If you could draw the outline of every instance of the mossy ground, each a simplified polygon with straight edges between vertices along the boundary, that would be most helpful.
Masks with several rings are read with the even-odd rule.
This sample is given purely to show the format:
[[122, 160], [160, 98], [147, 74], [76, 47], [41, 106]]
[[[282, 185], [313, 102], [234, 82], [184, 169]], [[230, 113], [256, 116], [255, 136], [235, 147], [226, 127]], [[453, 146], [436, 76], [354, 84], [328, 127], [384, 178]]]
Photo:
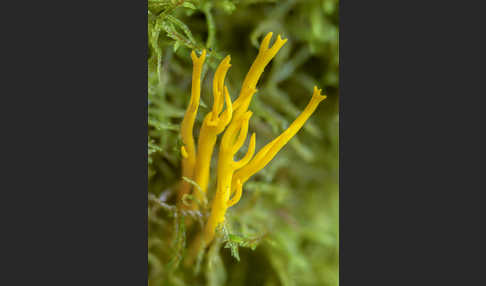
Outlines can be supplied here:
[[[338, 2], [334, 0], [284, 0], [210, 1], [148, 0], [148, 113], [149, 227], [148, 231], [149, 285], [338, 285], [338, 280], [338, 74]], [[242, 200], [228, 211], [225, 225], [210, 248], [192, 265], [184, 266], [188, 246], [204, 220], [207, 213], [178, 211], [175, 205], [177, 187], [180, 181], [181, 162], [179, 126], [189, 101], [192, 70], [190, 50], [210, 49], [203, 72], [201, 103], [195, 127], [196, 138], [202, 119], [212, 105], [212, 78], [216, 67], [224, 56], [230, 54], [232, 66], [225, 80], [234, 101], [244, 77], [256, 55], [262, 36], [271, 31], [289, 40], [267, 68], [257, 86], [258, 90], [249, 108], [254, 112], [250, 125], [250, 132], [257, 132], [257, 150], [281, 133], [309, 101], [315, 84], [328, 96], [304, 127], [275, 158], [269, 165], [245, 184]], [[214, 175], [209, 195], [214, 188]]]

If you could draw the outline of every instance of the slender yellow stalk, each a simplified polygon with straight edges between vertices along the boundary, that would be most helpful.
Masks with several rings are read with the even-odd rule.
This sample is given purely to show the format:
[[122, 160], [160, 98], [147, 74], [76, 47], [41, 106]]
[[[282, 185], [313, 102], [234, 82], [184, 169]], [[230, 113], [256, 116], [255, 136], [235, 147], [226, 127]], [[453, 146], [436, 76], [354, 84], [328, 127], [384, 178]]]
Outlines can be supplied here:
[[[207, 114], [204, 119], [199, 136], [196, 162], [194, 174], [194, 181], [200, 186], [202, 193], [196, 192], [195, 194], [199, 201], [204, 201], [207, 190], [209, 180], [210, 166], [212, 156], [217, 137], [221, 133], [231, 120], [233, 110], [230, 96], [227, 88], [224, 84], [225, 76], [230, 66], [230, 56], [227, 56], [220, 64], [216, 70], [213, 82], [213, 93], [214, 101], [212, 111]], [[220, 114], [223, 108], [223, 96], [226, 103], [226, 110], [221, 114]]]
[[[182, 162], [182, 176], [187, 177], [192, 179], [196, 162], [196, 148], [193, 133], [193, 128], [198, 109], [200, 98], [200, 89], [202, 68], [206, 57], [206, 50], [203, 51], [199, 59], [194, 51], [190, 54], [193, 62], [193, 66], [192, 85], [190, 102], [183, 119], [181, 126], [181, 134], [183, 146], [181, 148], [181, 152], [183, 157]], [[187, 182], [182, 180], [179, 192], [179, 199], [182, 199], [182, 196], [190, 192], [191, 185]]]
[[275, 56], [282, 46], [286, 43], [287, 39], [281, 39], [281, 35], [278, 35], [277, 39], [273, 45], [269, 48], [269, 44], [273, 34], [272, 32], [269, 32], [264, 38], [260, 46], [259, 52], [255, 60], [251, 66], [243, 82], [239, 97], [235, 101], [233, 104], [233, 108], [235, 111], [233, 117], [237, 118], [243, 115], [247, 110], [251, 101], [253, 95], [256, 91], [256, 85], [263, 72], [265, 68], [268, 64]]
[[239, 190], [241, 197], [241, 190], [239, 186], [245, 183], [248, 179], [266, 166], [275, 156], [302, 127], [313, 113], [321, 101], [328, 97], [320, 94], [321, 90], [316, 87], [314, 87], [313, 95], [310, 101], [304, 110], [284, 132], [261, 149], [250, 162], [235, 173], [233, 180], [233, 187], [232, 192], [238, 193]]

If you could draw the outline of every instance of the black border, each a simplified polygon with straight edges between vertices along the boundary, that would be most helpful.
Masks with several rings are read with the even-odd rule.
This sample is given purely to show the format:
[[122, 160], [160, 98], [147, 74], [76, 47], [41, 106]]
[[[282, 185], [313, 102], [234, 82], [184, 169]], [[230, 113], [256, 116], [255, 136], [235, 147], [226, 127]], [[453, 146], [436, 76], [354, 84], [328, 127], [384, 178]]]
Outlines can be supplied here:
[[1, 201], [12, 207], [2, 216], [9, 221], [2, 230], [5, 249], [2, 255], [7, 265], [2, 273], [0, 285], [33, 284], [23, 281], [32, 279], [35, 284], [62, 285], [147, 285], [148, 266], [147, 253], [147, 1], [84, 1], [73, 3], [21, 3], [19, 7], [7, 7], [3, 11], [16, 17], [5, 26], [9, 31], [3, 40], [11, 49], [3, 53], [14, 62], [6, 70], [5, 85], [11, 85], [9, 91], [2, 93], [15, 102], [2, 104], [13, 113], [10, 120], [4, 120], [13, 132], [3, 136], [14, 140], [8, 152], [12, 158], [3, 158], [6, 167], [5, 180], [9, 184], [1, 189], [15, 196]]

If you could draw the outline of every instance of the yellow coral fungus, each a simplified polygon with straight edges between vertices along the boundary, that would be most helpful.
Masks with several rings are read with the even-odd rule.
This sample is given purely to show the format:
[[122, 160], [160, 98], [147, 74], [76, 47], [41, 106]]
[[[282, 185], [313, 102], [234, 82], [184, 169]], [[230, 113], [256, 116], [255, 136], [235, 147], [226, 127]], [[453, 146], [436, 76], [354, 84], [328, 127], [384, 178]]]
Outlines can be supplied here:
[[[193, 80], [191, 100], [182, 124], [182, 137], [184, 145], [181, 150], [183, 157], [183, 175], [192, 179], [201, 187], [202, 192], [195, 195], [200, 201], [205, 200], [208, 185], [210, 170], [210, 163], [217, 137], [227, 127], [223, 135], [219, 149], [217, 169], [217, 182], [216, 191], [211, 204], [211, 211], [203, 232], [195, 241], [193, 249], [209, 244], [214, 237], [215, 231], [219, 224], [224, 222], [227, 209], [237, 203], [241, 197], [244, 183], [252, 176], [266, 166], [292, 137], [298, 132], [316, 109], [319, 103], [327, 97], [320, 94], [321, 90], [315, 87], [312, 98], [304, 110], [284, 132], [261, 149], [254, 158], [256, 139], [255, 134], [252, 134], [247, 152], [239, 161], [234, 161], [234, 157], [243, 145], [247, 137], [252, 112], [247, 110], [256, 91], [256, 85], [261, 75], [268, 64], [287, 40], [278, 36], [274, 44], [269, 48], [272, 33], [268, 33], [263, 39], [257, 57], [252, 65], [245, 78], [238, 98], [232, 104], [228, 90], [224, 83], [225, 76], [230, 66], [230, 56], [226, 57], [217, 68], [213, 81], [213, 91], [214, 101], [212, 109], [205, 117], [201, 128], [196, 152], [192, 131], [200, 95], [200, 76], [205, 54], [205, 50], [200, 58], [196, 57], [193, 51], [191, 55], [194, 63]], [[182, 187], [181, 194], [189, 193], [190, 187]], [[222, 112], [225, 101], [227, 110]]]
[[[193, 134], [193, 128], [198, 109], [200, 97], [200, 91], [202, 67], [206, 56], [206, 51], [204, 50], [199, 58], [194, 51], [190, 54], [193, 62], [193, 68], [192, 85], [190, 102], [183, 119], [181, 126], [181, 134], [183, 146], [181, 148], [181, 152], [183, 157], [182, 162], [182, 175], [189, 178], [192, 178], [196, 161], [196, 149]], [[189, 183], [185, 181], [182, 181], [179, 195], [182, 200], [182, 196], [189, 193], [191, 187]]]

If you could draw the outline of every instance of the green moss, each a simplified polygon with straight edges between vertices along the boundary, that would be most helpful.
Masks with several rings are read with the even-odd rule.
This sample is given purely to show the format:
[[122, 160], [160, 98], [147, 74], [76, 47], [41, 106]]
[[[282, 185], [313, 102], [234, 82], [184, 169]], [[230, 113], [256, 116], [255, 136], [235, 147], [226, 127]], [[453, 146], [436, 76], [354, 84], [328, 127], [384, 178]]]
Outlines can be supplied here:
[[[149, 227], [148, 231], [149, 285], [338, 285], [338, 106], [338, 2], [334, 0], [285, 0], [206, 1], [148, 0], [148, 111]], [[257, 53], [257, 47], [263, 36], [269, 31], [282, 34], [288, 41], [265, 71], [250, 109], [255, 112], [250, 124], [250, 130], [258, 133], [257, 150], [283, 131], [310, 99], [314, 85], [318, 85], [328, 97], [319, 107], [305, 127], [275, 158], [269, 165], [245, 184], [242, 200], [228, 211], [226, 223], [210, 248], [188, 267], [183, 264], [187, 248], [207, 217], [207, 212], [178, 211], [175, 205], [176, 190], [181, 178], [181, 164], [179, 127], [190, 97], [192, 68], [190, 50], [210, 49], [203, 72], [202, 98], [195, 129], [196, 137], [203, 117], [212, 105], [211, 88], [215, 67], [224, 56], [231, 54], [232, 62], [226, 81], [234, 101], [245, 75]], [[214, 186], [213, 181], [209, 188], [211, 197]]]

